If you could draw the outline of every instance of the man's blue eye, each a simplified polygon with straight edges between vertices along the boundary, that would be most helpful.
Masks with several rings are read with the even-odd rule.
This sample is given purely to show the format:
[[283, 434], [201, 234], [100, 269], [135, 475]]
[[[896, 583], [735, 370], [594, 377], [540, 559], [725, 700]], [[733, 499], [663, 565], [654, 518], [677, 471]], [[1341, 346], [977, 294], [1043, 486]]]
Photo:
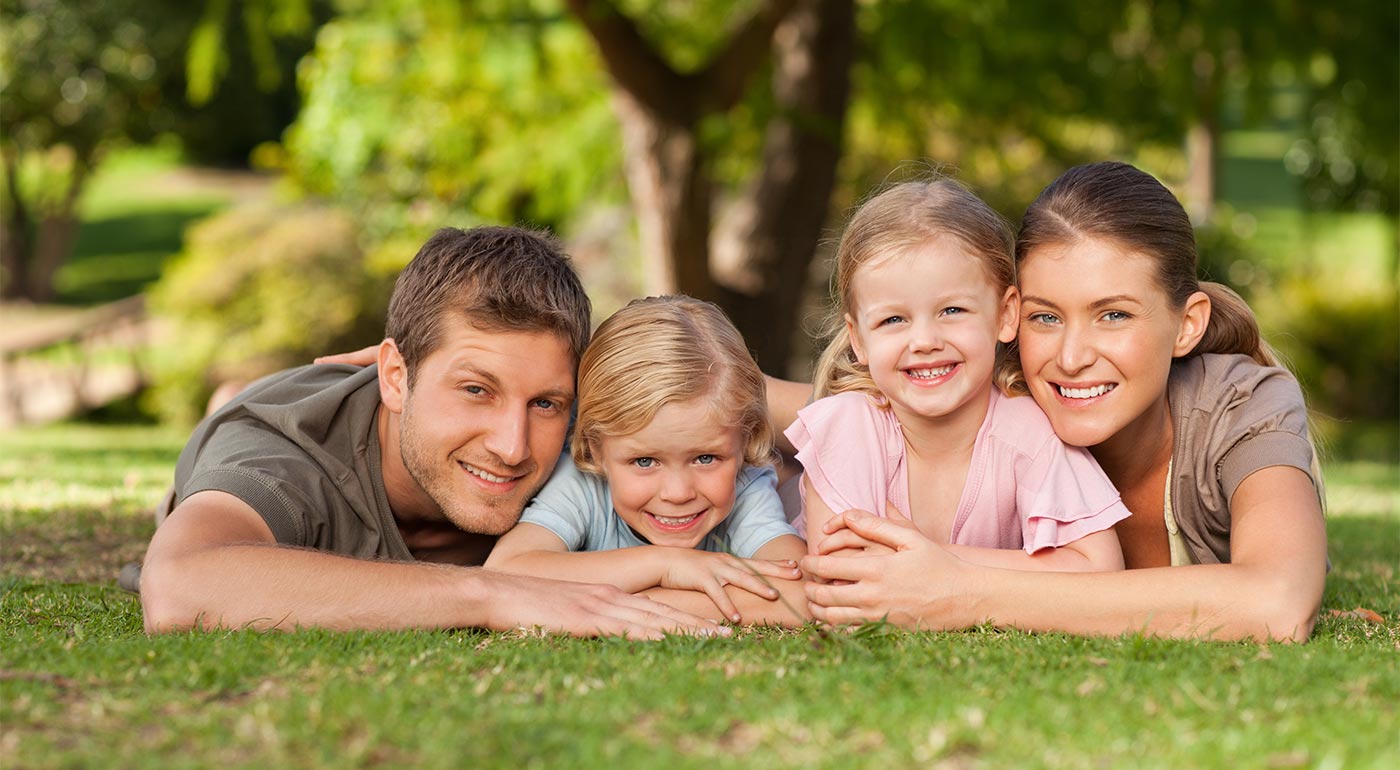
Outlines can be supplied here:
[[480, 386], [474, 385], [467, 385], [462, 389], [473, 395], [480, 395], [485, 393], [485, 389]]

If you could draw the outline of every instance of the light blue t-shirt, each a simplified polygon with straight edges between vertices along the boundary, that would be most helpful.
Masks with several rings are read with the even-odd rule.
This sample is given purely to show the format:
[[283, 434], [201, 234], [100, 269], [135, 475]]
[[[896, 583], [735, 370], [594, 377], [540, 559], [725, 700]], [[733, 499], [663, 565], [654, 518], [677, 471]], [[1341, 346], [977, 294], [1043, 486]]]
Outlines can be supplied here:
[[[580, 471], [566, 450], [549, 480], [525, 510], [520, 521], [544, 527], [558, 536], [571, 551], [600, 551], [647, 545], [614, 511], [607, 481], [601, 476]], [[776, 473], [771, 469], [744, 465], [737, 477], [735, 502], [728, 517], [704, 537], [697, 549], [732, 554], [749, 559], [765, 544], [782, 535], [798, 533], [786, 520], [776, 486]]]

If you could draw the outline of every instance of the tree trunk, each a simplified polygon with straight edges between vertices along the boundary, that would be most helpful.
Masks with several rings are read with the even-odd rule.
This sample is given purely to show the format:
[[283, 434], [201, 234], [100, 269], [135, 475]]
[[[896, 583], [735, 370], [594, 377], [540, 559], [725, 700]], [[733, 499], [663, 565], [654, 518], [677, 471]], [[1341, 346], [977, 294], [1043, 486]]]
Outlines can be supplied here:
[[740, 248], [742, 276], [723, 304], [744, 335], [762, 369], [781, 374], [789, 370], [811, 267], [827, 216], [843, 143], [845, 115], [849, 96], [849, 72], [854, 52], [854, 9], [850, 0], [804, 0], [796, 6], [775, 35], [776, 61], [772, 87], [780, 113], [768, 125], [761, 171], [734, 210], [733, 245]]
[[623, 131], [627, 179], [639, 223], [645, 290], [652, 295], [680, 291], [708, 301], [717, 301], [716, 288], [708, 269], [712, 187], [699, 146], [695, 123], [669, 120], [641, 104], [626, 91], [618, 91], [614, 100]]
[[1196, 77], [1196, 120], [1188, 130], [1186, 141], [1188, 172], [1186, 183], [1186, 207], [1193, 223], [1198, 226], [1208, 223], [1214, 215], [1218, 181], [1220, 79], [1218, 75], [1218, 63], [1212, 54], [1202, 51], [1197, 54], [1194, 64]]
[[58, 209], [45, 215], [40, 223], [26, 280], [28, 298], [36, 302], [50, 302], [55, 294], [54, 279], [57, 271], [71, 254], [78, 229], [77, 204], [86, 180], [88, 164], [75, 161], [71, 174], [70, 184]]
[[26, 289], [25, 266], [28, 262], [28, 213], [19, 190], [18, 179], [20, 162], [17, 153], [5, 152], [3, 158], [6, 180], [6, 198], [2, 221], [3, 232], [0, 236], [0, 299], [17, 299], [23, 297]]

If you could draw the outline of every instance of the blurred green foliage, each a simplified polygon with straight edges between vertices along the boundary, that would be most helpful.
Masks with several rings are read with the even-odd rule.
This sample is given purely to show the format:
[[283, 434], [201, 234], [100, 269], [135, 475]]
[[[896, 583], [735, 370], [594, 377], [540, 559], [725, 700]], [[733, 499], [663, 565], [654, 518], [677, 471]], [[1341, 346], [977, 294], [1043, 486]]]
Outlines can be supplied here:
[[287, 208], [244, 207], [223, 212], [189, 229], [184, 250], [150, 294], [153, 311], [173, 320], [175, 342], [156, 363], [158, 384], [151, 396], [155, 409], [165, 418], [187, 423], [202, 415], [205, 401], [214, 388], [226, 381], [244, 382], [283, 368], [309, 363], [318, 353], [354, 349], [381, 339], [385, 313], [394, 275], [367, 265], [351, 217], [343, 211], [311, 205]]

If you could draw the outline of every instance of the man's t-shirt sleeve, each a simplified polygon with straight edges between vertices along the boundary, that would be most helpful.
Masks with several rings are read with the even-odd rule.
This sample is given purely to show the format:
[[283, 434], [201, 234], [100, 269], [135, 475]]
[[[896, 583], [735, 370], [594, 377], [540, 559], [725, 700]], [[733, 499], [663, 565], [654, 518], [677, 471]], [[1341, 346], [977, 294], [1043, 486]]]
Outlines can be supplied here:
[[323, 473], [303, 450], [287, 439], [253, 422], [229, 422], [219, 426], [203, 445], [187, 474], [177, 473], [178, 503], [198, 492], [213, 490], [232, 494], [253, 508], [265, 520], [278, 544], [313, 547], [311, 532], [317, 525], [308, 518], [327, 517], [326, 503], [313, 500]]

